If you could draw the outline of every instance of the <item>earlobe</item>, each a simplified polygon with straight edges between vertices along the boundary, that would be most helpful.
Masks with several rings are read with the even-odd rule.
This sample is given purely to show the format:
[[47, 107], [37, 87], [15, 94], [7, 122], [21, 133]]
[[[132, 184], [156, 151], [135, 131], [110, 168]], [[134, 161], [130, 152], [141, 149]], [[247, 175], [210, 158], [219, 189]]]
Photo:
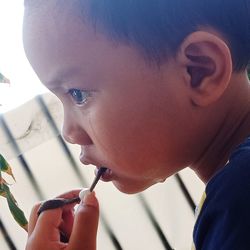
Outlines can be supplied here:
[[206, 106], [215, 101], [222, 96], [230, 80], [232, 72], [232, 62], [230, 50], [224, 41], [220, 38], [208, 32], [198, 31], [191, 34], [185, 39], [180, 48], [179, 55], [179, 59], [184, 67], [185, 69], [185, 78], [187, 86], [189, 90], [191, 101], [197, 106]]

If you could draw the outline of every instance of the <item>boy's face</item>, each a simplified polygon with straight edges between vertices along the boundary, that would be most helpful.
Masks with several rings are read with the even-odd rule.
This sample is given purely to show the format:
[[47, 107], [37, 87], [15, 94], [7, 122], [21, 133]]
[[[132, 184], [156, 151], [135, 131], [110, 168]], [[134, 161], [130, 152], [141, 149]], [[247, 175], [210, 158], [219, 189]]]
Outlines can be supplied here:
[[63, 103], [64, 115], [63, 135], [68, 142], [81, 145], [80, 159], [84, 163], [91, 163], [98, 166], [105, 166], [111, 170], [105, 180], [111, 180], [122, 192], [133, 193], [141, 191], [153, 184], [163, 180], [191, 162], [189, 157], [191, 149], [188, 143], [192, 126], [187, 108], [189, 100], [185, 95], [185, 89], [175, 68], [174, 60], [169, 60], [162, 71], [153, 66], [147, 65], [136, 49], [123, 44], [113, 42], [100, 32], [96, 32], [79, 16], [72, 16], [73, 10], [53, 10], [49, 7], [33, 10], [26, 8], [24, 23], [24, 47], [29, 60], [40, 79]]

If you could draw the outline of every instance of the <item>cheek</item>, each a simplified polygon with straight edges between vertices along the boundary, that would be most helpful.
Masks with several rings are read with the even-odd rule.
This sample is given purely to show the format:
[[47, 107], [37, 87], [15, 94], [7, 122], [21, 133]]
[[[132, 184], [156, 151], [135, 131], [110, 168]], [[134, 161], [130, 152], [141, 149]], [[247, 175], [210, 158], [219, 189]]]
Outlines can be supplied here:
[[[165, 168], [166, 146], [167, 144], [165, 138], [168, 138], [165, 134], [167, 130], [166, 127], [162, 120], [163, 115], [160, 110], [152, 105], [148, 105], [145, 103], [141, 103], [133, 104], [132, 103], [125, 105], [103, 105], [94, 112], [91, 113], [91, 121], [95, 147], [113, 168], [119, 170], [119, 172], [125, 176], [133, 176], [133, 178], [140, 175], [143, 169], [145, 178], [157, 178], [162, 175], [161, 170]], [[160, 166], [157, 168], [152, 166]]]
[[138, 127], [139, 125], [136, 120], [131, 120], [130, 117], [132, 114], [127, 112], [125, 113], [116, 112], [116, 110], [112, 110], [103, 108], [106, 110], [98, 110], [101, 111], [91, 116], [91, 122], [94, 135], [95, 144], [96, 148], [108, 157], [108, 161], [110, 161], [116, 164], [124, 165], [127, 162], [134, 158], [134, 155], [138, 150], [140, 143], [138, 136]]
[[90, 118], [92, 129], [92, 138], [96, 148], [102, 159], [106, 159], [109, 166], [116, 170], [121, 174], [130, 178], [135, 178], [141, 175], [143, 169], [145, 178], [160, 178], [168, 175], [176, 171], [184, 162], [179, 153], [183, 151], [184, 141], [185, 137], [183, 127], [184, 122], [182, 118], [183, 112], [187, 112], [183, 109], [185, 102], [183, 96], [179, 95], [183, 92], [176, 89], [170, 84], [166, 86], [160, 83], [153, 83], [153, 81], [127, 81], [130, 85], [125, 82], [118, 85], [105, 86], [105, 90], [102, 91], [91, 107]]

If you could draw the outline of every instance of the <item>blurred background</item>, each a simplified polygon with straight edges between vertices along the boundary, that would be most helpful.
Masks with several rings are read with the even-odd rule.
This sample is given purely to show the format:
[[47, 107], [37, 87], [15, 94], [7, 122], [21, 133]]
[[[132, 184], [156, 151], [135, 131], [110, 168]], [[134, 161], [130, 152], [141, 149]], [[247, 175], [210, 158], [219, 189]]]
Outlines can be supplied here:
[[32, 70], [24, 54], [22, 43], [22, 29], [23, 7], [23, 0], [0, 0], [0, 49], [0, 72], [11, 81], [11, 84], [0, 84], [0, 113], [5, 112], [18, 106], [30, 99], [37, 94], [46, 92], [46, 90], [39, 81], [35, 74]]
[[[0, 30], [1, 34], [0, 49], [0, 82], [0, 111], [0, 153], [4, 155], [12, 166], [17, 182], [7, 178], [11, 185], [11, 189], [20, 206], [28, 217], [32, 206], [38, 201], [50, 198], [71, 189], [89, 186], [94, 177], [94, 166], [83, 166], [78, 159], [80, 151], [77, 146], [67, 144], [60, 135], [62, 119], [62, 108], [58, 100], [43, 87], [32, 70], [25, 57], [22, 45], [22, 30], [23, 0], [0, 0]], [[96, 189], [97, 195], [100, 201], [101, 215], [98, 237], [98, 249], [103, 250], [121, 249], [132, 250], [156, 250], [167, 249], [186, 250], [191, 248], [192, 240], [192, 232], [195, 219], [194, 210], [204, 190], [204, 186], [190, 170], [185, 170], [178, 174], [168, 179], [165, 183], [156, 185], [139, 195], [126, 195], [119, 192], [109, 183], [99, 183]], [[24, 249], [27, 236], [25, 231], [18, 227], [9, 212], [6, 200], [0, 196], [0, 250], [17, 249]]]

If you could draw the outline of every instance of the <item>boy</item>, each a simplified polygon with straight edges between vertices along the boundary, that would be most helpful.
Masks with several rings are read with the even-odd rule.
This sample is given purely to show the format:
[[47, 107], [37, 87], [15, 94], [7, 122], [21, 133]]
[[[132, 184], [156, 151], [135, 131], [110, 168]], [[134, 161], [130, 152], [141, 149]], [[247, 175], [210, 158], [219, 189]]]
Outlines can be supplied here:
[[[112, 181], [120, 191], [128, 193], [137, 193], [156, 183], [161, 182], [178, 171], [188, 166], [207, 184], [205, 201], [198, 217], [194, 232], [194, 242], [196, 249], [248, 249], [250, 245], [248, 234], [250, 223], [248, 212], [250, 208], [249, 192], [250, 168], [250, 142], [247, 138], [250, 133], [250, 92], [246, 69], [250, 59], [250, 19], [249, 0], [212, 0], [208, 1], [188, 0], [94, 0], [50, 1], [27, 0], [24, 21], [24, 46], [28, 59], [42, 82], [62, 101], [64, 108], [64, 118], [63, 135], [67, 141], [81, 146], [81, 163], [107, 167], [108, 170], [103, 177], [103, 181]], [[38, 206], [34, 208], [31, 216], [27, 249], [94, 249], [98, 218], [98, 204], [94, 194], [89, 194], [78, 210], [74, 219], [71, 207], [66, 210], [58, 209], [44, 212], [38, 219], [36, 213]], [[70, 236], [69, 243], [60, 243], [59, 230]], [[63, 196], [69, 198], [77, 194], [76, 191]]]

